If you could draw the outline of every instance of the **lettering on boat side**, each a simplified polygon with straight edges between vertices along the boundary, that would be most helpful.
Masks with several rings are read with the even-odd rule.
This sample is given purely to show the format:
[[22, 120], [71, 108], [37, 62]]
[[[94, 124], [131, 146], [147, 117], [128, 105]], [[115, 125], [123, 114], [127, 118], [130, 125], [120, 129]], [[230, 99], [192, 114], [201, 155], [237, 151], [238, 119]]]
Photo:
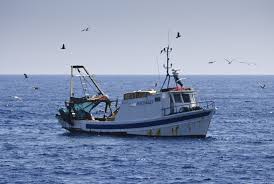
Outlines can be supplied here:
[[[152, 99], [150, 100], [138, 101], [130, 104], [130, 106], [142, 105], [149, 104], [153, 104], [154, 103], [154, 99]], [[123, 100], [122, 104], [127, 104], [130, 102], [124, 101]]]
[[135, 104], [139, 105], [152, 104], [155, 102], [152, 100], [147, 100], [145, 101], [139, 101]]

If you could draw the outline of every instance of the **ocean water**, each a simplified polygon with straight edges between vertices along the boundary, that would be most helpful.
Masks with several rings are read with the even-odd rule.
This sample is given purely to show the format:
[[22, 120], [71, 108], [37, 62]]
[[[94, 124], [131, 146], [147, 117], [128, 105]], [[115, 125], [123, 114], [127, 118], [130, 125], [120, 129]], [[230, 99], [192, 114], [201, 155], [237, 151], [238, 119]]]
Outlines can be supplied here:
[[[202, 183], [274, 183], [274, 76], [186, 76], [185, 85], [193, 87], [197, 90], [200, 100], [212, 100], [216, 102], [217, 110], [209, 129], [207, 137], [203, 139], [193, 138], [159, 138], [135, 136], [102, 136], [83, 134], [72, 134], [62, 129], [55, 118], [58, 108], [62, 107], [69, 94], [69, 76], [42, 76], [34, 75], [27, 79], [20, 75], [1, 75], [0, 81], [0, 183], [111, 183]], [[149, 89], [154, 87], [157, 76], [97, 76], [98, 80], [104, 91], [114, 98], [121, 98], [123, 92], [139, 89]], [[258, 87], [257, 81], [267, 84], [265, 90]], [[33, 90], [33, 86], [38, 86], [39, 90]]]

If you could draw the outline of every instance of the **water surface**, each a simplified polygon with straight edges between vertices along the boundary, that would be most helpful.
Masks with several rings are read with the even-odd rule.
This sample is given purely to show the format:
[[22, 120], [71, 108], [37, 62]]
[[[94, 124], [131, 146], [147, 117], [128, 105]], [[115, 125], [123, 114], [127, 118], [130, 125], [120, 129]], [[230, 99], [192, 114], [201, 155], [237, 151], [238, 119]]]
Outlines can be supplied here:
[[[58, 108], [62, 107], [69, 94], [69, 76], [40, 76], [34, 75], [27, 79], [18, 75], [1, 75], [0, 83], [0, 183], [124, 183], [272, 183], [274, 179], [274, 92], [274, 76], [188, 76], [184, 84], [194, 87], [198, 93], [200, 100], [214, 100], [218, 109], [210, 126], [207, 138], [203, 139], [175, 138], [128, 137], [106, 136], [93, 136], [85, 134], [71, 134], [60, 128], [55, 117]], [[98, 76], [97, 78], [104, 91], [114, 98], [122, 99], [122, 93], [138, 89], [150, 89], [154, 87], [157, 76]], [[258, 87], [257, 81], [263, 82], [268, 86], [264, 89]], [[40, 90], [34, 90], [32, 86], [38, 86]]]

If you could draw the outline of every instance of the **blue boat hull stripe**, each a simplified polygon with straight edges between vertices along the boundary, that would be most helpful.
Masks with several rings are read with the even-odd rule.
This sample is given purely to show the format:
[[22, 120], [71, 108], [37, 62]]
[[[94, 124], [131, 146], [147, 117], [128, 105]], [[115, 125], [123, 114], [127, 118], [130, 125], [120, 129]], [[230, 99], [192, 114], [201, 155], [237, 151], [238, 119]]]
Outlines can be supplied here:
[[89, 129], [125, 129], [138, 128], [142, 128], [156, 126], [169, 124], [181, 121], [198, 118], [202, 117], [207, 116], [210, 114], [210, 111], [206, 111], [208, 112], [203, 112], [195, 114], [178, 117], [173, 118], [169, 119], [162, 120], [158, 120], [147, 122], [139, 123], [121, 124], [113, 124], [109, 125], [103, 124], [105, 125], [93, 124], [86, 124], [86, 128]]

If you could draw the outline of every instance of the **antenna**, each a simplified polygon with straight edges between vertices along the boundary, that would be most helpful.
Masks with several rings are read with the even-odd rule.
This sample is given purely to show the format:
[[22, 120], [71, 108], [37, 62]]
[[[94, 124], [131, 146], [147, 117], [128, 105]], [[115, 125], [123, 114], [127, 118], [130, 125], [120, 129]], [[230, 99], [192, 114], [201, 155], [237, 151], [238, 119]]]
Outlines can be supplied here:
[[[165, 53], [166, 55], [166, 65], [163, 65], [163, 66], [166, 70], [166, 75], [163, 85], [162, 83], [161, 91], [163, 91], [163, 88], [165, 87], [165, 83], [166, 85], [166, 89], [170, 88], [169, 87], [170, 81], [170, 77], [171, 77], [169, 73], [169, 71], [172, 67], [172, 63], [170, 63], [170, 53], [172, 52], [172, 48], [170, 46], [170, 39], [169, 37], [170, 31], [168, 31], [168, 43], [167, 47], [164, 47], [160, 52], [160, 54]], [[175, 69], [172, 73], [173, 78], [174, 76], [176, 87], [178, 83], [180, 86], [184, 86], [183, 85], [179, 78], [179, 75]], [[176, 39], [177, 38], [181, 37], [180, 33], [178, 32], [177, 31], [177, 35]], [[167, 82], [167, 85], [166, 83]]]
[[163, 66], [166, 70], [166, 76], [163, 84], [161, 88], [161, 90], [163, 89], [166, 82], [168, 80], [167, 84], [167, 88], [169, 87], [170, 79], [169, 68], [173, 67], [172, 66], [172, 65], [173, 64], [169, 65], [169, 59], [170, 61], [169, 54], [172, 50], [172, 48], [170, 48], [169, 43], [170, 45], [169, 33], [170, 35], [170, 30], [168, 30], [168, 46], [162, 49], [161, 52], [162, 54], [163, 52], [166, 53], [166, 65], [163, 65]]
[[156, 57], [157, 70], [158, 74], [158, 78], [156, 80], [154, 87], [157, 87], [158, 85], [159, 82], [160, 84], [160, 73], [159, 66], [158, 57]]
[[159, 66], [158, 57], [156, 57], [157, 66], [158, 74], [158, 82], [160, 82], [160, 73]]
[[167, 88], [169, 87], [170, 79], [169, 69], [172, 67], [172, 64], [169, 63], [170, 58], [169, 57], [171, 50], [172, 52], [172, 47], [171, 49], [169, 45], [168, 46], [162, 49], [161, 52], [165, 52], [166, 54], [166, 65], [164, 65], [164, 67], [166, 70], [166, 77], [162, 86], [161, 89], [162, 90], [167, 80], [168, 80], [167, 84]]
[[170, 45], [170, 40], [169, 36], [170, 34], [170, 30], [168, 30], [168, 45]]

